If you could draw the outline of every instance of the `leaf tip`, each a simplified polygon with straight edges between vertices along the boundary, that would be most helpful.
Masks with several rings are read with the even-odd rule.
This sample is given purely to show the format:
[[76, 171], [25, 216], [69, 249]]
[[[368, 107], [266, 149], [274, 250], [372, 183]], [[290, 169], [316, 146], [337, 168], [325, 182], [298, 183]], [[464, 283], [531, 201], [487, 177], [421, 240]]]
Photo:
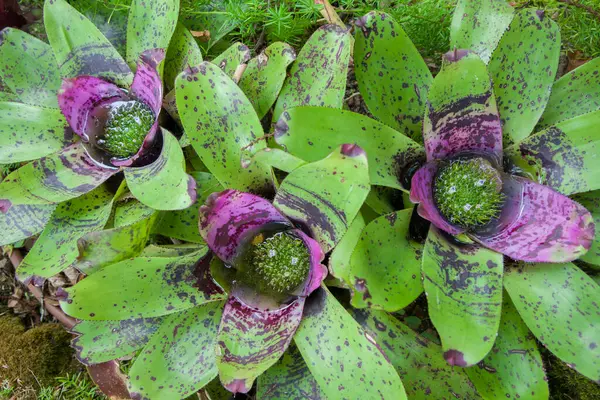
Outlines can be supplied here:
[[457, 350], [452, 349], [447, 351], [444, 354], [444, 358], [449, 365], [452, 366], [466, 367], [467, 365], [466, 361], [464, 359], [464, 354], [461, 352]]

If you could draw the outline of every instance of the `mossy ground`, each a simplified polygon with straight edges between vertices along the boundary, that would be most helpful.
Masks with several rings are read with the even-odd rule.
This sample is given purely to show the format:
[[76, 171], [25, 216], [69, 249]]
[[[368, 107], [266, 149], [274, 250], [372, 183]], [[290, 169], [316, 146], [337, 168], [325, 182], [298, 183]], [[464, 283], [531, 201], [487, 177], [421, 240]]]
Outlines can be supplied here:
[[54, 323], [48, 323], [26, 330], [20, 319], [15, 316], [7, 315], [0, 317], [0, 364], [2, 380], [2, 385], [6, 388], [10, 387], [16, 392], [26, 393], [30, 391], [36, 392], [40, 388], [53, 384], [56, 377], [72, 370], [74, 366], [70, 345], [71, 336], [61, 325]]
[[600, 386], [577, 372], [555, 357], [547, 350], [542, 348], [541, 350], [545, 365], [550, 389], [550, 400], [595, 400], [600, 399]]

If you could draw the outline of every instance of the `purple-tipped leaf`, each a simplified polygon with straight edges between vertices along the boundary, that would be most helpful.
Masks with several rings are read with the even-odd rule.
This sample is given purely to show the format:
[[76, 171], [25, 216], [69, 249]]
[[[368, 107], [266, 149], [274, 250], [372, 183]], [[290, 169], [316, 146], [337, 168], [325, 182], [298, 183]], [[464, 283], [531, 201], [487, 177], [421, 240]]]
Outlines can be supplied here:
[[411, 186], [410, 199], [413, 203], [419, 203], [417, 210], [420, 216], [432, 222], [435, 226], [444, 231], [455, 235], [464, 232], [463, 228], [453, 225], [444, 218], [438, 210], [434, 200], [433, 188], [434, 180], [438, 167], [437, 163], [431, 162], [419, 169], [412, 178]]
[[233, 393], [246, 393], [250, 390], [255, 379], [277, 361], [288, 347], [297, 328], [301, 321], [305, 298], [300, 296], [290, 304], [275, 310], [262, 310], [248, 305], [232, 294], [225, 305], [217, 339], [217, 364], [221, 381], [226, 388]]
[[165, 58], [165, 53], [164, 49], [154, 49], [145, 51], [141, 54], [137, 64], [137, 69], [129, 93], [151, 108], [155, 115], [159, 114], [162, 104], [163, 90], [161, 78], [158, 71], [158, 67]]
[[276, 223], [291, 226], [289, 220], [284, 216], [268, 201], [258, 196], [233, 190], [226, 190], [219, 193], [214, 193], [209, 197], [204, 205], [200, 207], [199, 229], [201, 235], [211, 250], [222, 260], [226, 263], [231, 262], [238, 247], [247, 235], [251, 234], [264, 225]]
[[461, 152], [475, 151], [488, 153], [500, 160], [502, 153], [502, 132], [500, 120], [489, 76], [485, 65], [477, 55], [464, 50], [454, 50], [444, 55], [444, 64], [442, 70], [435, 78], [430, 88], [427, 101], [427, 108], [423, 125], [423, 135], [428, 160], [441, 159]]
[[85, 140], [88, 138], [86, 131], [90, 114], [94, 109], [103, 103], [126, 99], [126, 93], [114, 84], [99, 78], [91, 76], [78, 76], [78, 77], [64, 80], [58, 94], [58, 100], [59, 106], [62, 112], [73, 131]]
[[482, 245], [515, 259], [531, 262], [564, 262], [574, 260], [586, 253], [590, 246], [595, 235], [593, 217], [583, 206], [550, 188], [522, 178], [504, 175], [504, 190], [507, 197], [498, 221], [486, 231], [471, 235]]

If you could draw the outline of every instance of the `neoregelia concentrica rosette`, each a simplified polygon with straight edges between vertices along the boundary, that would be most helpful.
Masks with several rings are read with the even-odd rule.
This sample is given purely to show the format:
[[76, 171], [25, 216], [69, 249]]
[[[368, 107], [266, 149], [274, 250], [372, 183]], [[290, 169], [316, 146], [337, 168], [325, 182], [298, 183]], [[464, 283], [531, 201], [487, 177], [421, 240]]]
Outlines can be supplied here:
[[[421, 293], [426, 292], [431, 319], [441, 338], [441, 350], [451, 365], [471, 366], [483, 361], [486, 368], [473, 367], [465, 370], [480, 391], [524, 396], [529, 385], [537, 386], [536, 393], [548, 392], [538, 350], [527, 347], [527, 357], [517, 360], [510, 357], [510, 349], [526, 346], [501, 323], [501, 315], [521, 332], [528, 329], [552, 352], [589, 378], [600, 380], [599, 363], [582, 354], [598, 351], [590, 328], [598, 329], [600, 323], [593, 308], [598, 285], [571, 261], [579, 259], [592, 268], [600, 264], [593, 216], [597, 216], [597, 203], [590, 201], [597, 193], [598, 123], [600, 116], [598, 59], [554, 81], [560, 52], [560, 33], [555, 23], [542, 12], [527, 9], [516, 11], [502, 1], [481, 2], [459, 1], [452, 25], [452, 47], [435, 79], [407, 35], [390, 15], [374, 11], [356, 21], [355, 46], [355, 71], [362, 96], [370, 112], [381, 122], [355, 113], [319, 107], [297, 107], [286, 110], [275, 126], [275, 141], [294, 156], [306, 161], [321, 157], [328, 147], [351, 141], [366, 149], [373, 188], [365, 204], [380, 216], [371, 221], [370, 213], [360, 213], [329, 260], [329, 270], [352, 290], [352, 305], [394, 312], [411, 304]], [[521, 385], [511, 385], [503, 373], [517, 367], [529, 371]], [[407, 195], [402, 202], [392, 189], [412, 191], [411, 199], [421, 203], [414, 208]], [[417, 229], [428, 224], [417, 216], [417, 210], [433, 224], [430, 230]], [[415, 382], [408, 396], [420, 392]], [[401, 353], [389, 353], [401, 360]]]
[[[323, 160], [294, 168], [281, 183], [272, 202], [253, 194], [230, 189], [210, 195], [199, 211], [199, 231], [211, 252], [204, 246], [189, 249], [185, 255], [171, 254], [164, 257], [152, 253], [111, 265], [91, 275], [66, 292], [60, 304], [64, 311], [82, 321], [73, 330], [80, 335], [74, 343], [79, 359], [86, 364], [112, 359], [137, 349], [142, 349], [129, 372], [132, 398], [182, 398], [204, 386], [218, 375], [223, 385], [233, 393], [248, 392], [257, 378], [259, 390], [268, 391], [268, 387], [261, 386], [260, 377], [286, 354], [301, 354], [297, 367], [305, 365], [314, 377], [315, 390], [324, 393], [375, 391], [385, 397], [404, 392], [400, 379], [381, 351], [321, 283], [327, 274], [323, 261], [325, 252], [333, 248], [346, 232], [346, 218], [352, 219], [358, 212], [368, 192], [368, 171], [365, 154], [357, 145], [342, 145]], [[367, 383], [358, 389], [349, 385], [349, 376], [358, 376]], [[122, 287], [115, 290], [113, 283], [117, 276], [121, 277]], [[297, 348], [287, 351], [293, 339]]]
[[[175, 27], [178, 6], [169, 1], [163, 3], [164, 13], [150, 22], [145, 5], [135, 3], [130, 12], [127, 42], [127, 63], [96, 26], [63, 0], [48, 0], [44, 6], [44, 19], [49, 45], [19, 30], [8, 28], [0, 32], [1, 75], [8, 88], [14, 93], [14, 99], [0, 103], [3, 136], [0, 156], [1, 162], [16, 162], [33, 161], [16, 170], [0, 184], [0, 208], [3, 212], [2, 223], [9, 228], [6, 237], [9, 243], [40, 231], [44, 224], [31, 216], [34, 209], [49, 215], [55, 204], [74, 199], [100, 186], [110, 177], [122, 171], [132, 194], [150, 207], [166, 210], [186, 208], [195, 201], [194, 180], [183, 170], [183, 154], [175, 137], [157, 125], [163, 94], [161, 72], [167, 46]], [[159, 29], [153, 25], [163, 22]]]

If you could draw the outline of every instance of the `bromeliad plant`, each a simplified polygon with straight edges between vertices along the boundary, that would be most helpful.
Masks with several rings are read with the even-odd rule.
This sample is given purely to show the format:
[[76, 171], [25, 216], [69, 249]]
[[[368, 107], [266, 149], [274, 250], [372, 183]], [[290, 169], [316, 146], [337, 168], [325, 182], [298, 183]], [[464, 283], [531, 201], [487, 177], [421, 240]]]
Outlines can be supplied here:
[[129, 15], [126, 58], [122, 57], [92, 23], [63, 0], [48, 0], [44, 7], [44, 19], [49, 45], [21, 31], [9, 28], [0, 32], [0, 77], [12, 93], [3, 93], [0, 105], [1, 163], [29, 162], [9, 175], [0, 185], [0, 208], [2, 212], [3, 243], [11, 243], [41, 231], [58, 204], [80, 197], [101, 186], [111, 176], [123, 171], [129, 189], [134, 196], [150, 207], [169, 210], [189, 207], [195, 199], [194, 180], [185, 173], [183, 155], [176, 138], [158, 125], [163, 93], [162, 80], [163, 60], [177, 21], [178, 1], [165, 1], [149, 4], [134, 0]]
[[[597, 171], [599, 106], [600, 60], [594, 60], [554, 82], [560, 50], [560, 34], [553, 20], [536, 10], [515, 11], [504, 2], [459, 1], [451, 31], [453, 50], [445, 55], [441, 72], [434, 79], [422, 58], [399, 25], [387, 14], [372, 12], [356, 22], [355, 67], [359, 88], [370, 111], [382, 123], [355, 113], [319, 107], [297, 107], [286, 110], [275, 126], [275, 142], [303, 161], [314, 161], [341, 143], [354, 142], [366, 150], [372, 184], [410, 192], [411, 200], [419, 203], [415, 211], [432, 224], [424, 244], [415, 228], [422, 222], [411, 207], [396, 212], [384, 192], [375, 187], [366, 202], [374, 210], [388, 212], [370, 222], [366, 214], [359, 214], [330, 258], [329, 270], [352, 290], [352, 305], [394, 312], [406, 306], [426, 291], [431, 319], [440, 336], [444, 357], [450, 365], [467, 367], [466, 372], [480, 393], [490, 396], [547, 398], [548, 392], [540, 355], [528, 331], [566, 363], [596, 382], [600, 380], [597, 339], [600, 323], [595, 302], [599, 290], [597, 284], [571, 261], [579, 259], [596, 269], [599, 264], [594, 222], [598, 181], [593, 178]], [[385, 323], [359, 313], [360, 320], [371, 326], [371, 332], [389, 343], [387, 354], [412, 384], [406, 384], [408, 396], [423, 392], [426, 382], [411, 371], [409, 360], [394, 353], [400, 350], [381, 333], [391, 328], [390, 336], [399, 334], [389, 319]], [[432, 379], [444, 378], [432, 369]]]

